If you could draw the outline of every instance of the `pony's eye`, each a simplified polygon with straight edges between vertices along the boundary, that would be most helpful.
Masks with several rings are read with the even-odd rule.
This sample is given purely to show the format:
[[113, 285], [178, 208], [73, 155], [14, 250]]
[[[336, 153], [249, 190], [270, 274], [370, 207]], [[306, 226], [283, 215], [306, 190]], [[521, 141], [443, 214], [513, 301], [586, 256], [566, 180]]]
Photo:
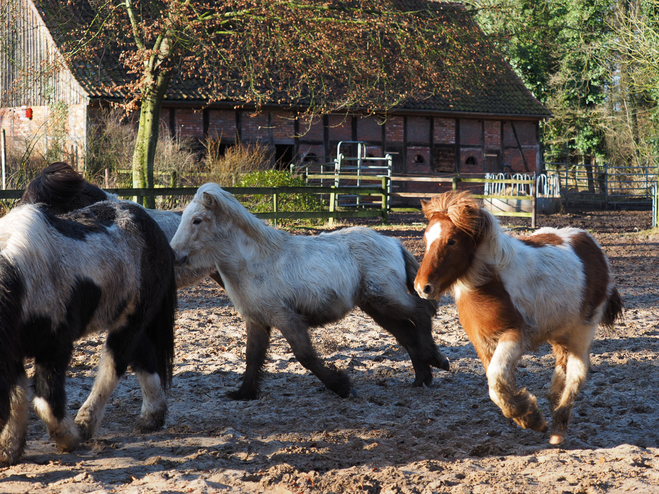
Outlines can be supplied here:
[[199, 225], [202, 221], [202, 219], [200, 218], [195, 218], [192, 223], [194, 224], [192, 225]]
[[450, 238], [447, 243], [449, 245], [455, 245], [456, 241], [455, 239], [451, 238]]

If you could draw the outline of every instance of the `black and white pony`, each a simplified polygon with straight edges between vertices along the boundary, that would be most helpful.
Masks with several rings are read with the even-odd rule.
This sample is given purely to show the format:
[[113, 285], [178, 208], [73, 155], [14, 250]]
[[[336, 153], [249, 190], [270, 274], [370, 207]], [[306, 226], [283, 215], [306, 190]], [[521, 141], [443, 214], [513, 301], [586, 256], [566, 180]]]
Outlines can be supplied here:
[[231, 195], [216, 184], [209, 183], [200, 187], [183, 214], [181, 222], [171, 244], [177, 256], [177, 263], [196, 269], [216, 268], [224, 281], [226, 292], [245, 320], [247, 329], [246, 370], [241, 387], [227, 396], [234, 399], [256, 399], [262, 370], [272, 328], [277, 328], [287, 340], [299, 362], [313, 373], [331, 390], [344, 398], [351, 393], [350, 381], [345, 373], [324, 364], [315, 353], [308, 334], [308, 328], [340, 320], [357, 305], [382, 327], [393, 334], [410, 355], [416, 374], [415, 385], [431, 384], [432, 376], [431, 366], [448, 369], [448, 360], [439, 352], [432, 338], [432, 318], [436, 310], [436, 302], [421, 299], [414, 291], [413, 282], [419, 264], [398, 240], [380, 235], [368, 228], [356, 227], [317, 236], [297, 236], [271, 228], [251, 214]]
[[[42, 204], [55, 214], [67, 213], [101, 201], [120, 201], [118, 197], [88, 182], [75, 170], [69, 164], [62, 162], [55, 162], [43, 169], [40, 175], [29, 183], [21, 199], [20, 204]], [[145, 209], [163, 231], [169, 241], [174, 235], [180, 222], [181, 212], [152, 209]], [[182, 288], [196, 283], [209, 276], [222, 286], [222, 280], [217, 274], [206, 271], [197, 271], [187, 268], [175, 268], [177, 288]]]
[[[127, 202], [105, 201], [71, 213], [57, 216], [45, 208], [27, 204], [16, 207], [0, 220], [0, 464], [14, 464], [22, 455], [26, 438], [28, 394], [24, 358], [34, 358], [34, 408], [47, 427], [51, 437], [62, 450], [73, 450], [81, 442], [91, 437], [99, 425], [108, 399], [129, 365], [136, 374], [144, 397], [137, 427], [142, 430], [153, 430], [163, 426], [166, 413], [165, 389], [171, 380], [174, 349], [174, 321], [176, 302], [173, 254], [162, 231], [141, 206]], [[88, 334], [107, 329], [108, 334], [92, 391], [74, 419], [66, 415], [65, 376], [75, 341]]]

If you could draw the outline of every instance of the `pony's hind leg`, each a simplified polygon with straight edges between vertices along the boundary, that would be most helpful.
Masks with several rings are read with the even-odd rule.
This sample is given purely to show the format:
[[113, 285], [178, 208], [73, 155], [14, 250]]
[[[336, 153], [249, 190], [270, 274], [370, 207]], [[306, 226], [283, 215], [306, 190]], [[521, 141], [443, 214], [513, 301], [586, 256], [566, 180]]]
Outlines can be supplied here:
[[[97, 375], [91, 392], [87, 399], [78, 412], [75, 421], [79, 428], [82, 437], [85, 441], [91, 438], [101, 422], [106, 404], [118, 383], [120, 375], [117, 371], [117, 364], [113, 355], [108, 349], [108, 343], [107, 340], [99, 363]], [[121, 374], [125, 373], [125, 365]]]
[[227, 393], [227, 397], [234, 400], [252, 400], [258, 397], [262, 368], [265, 361], [267, 349], [269, 344], [271, 328], [249, 320], [246, 324], [247, 335], [246, 348], [246, 368], [241, 386], [237, 390]]
[[432, 337], [432, 318], [433, 310], [424, 304], [430, 304], [430, 302], [419, 299], [414, 310], [410, 310], [406, 307], [399, 304], [384, 303], [380, 304], [368, 303], [360, 304], [360, 308], [365, 312], [379, 325], [393, 335], [396, 339], [409, 353], [415, 372], [415, 379], [413, 385], [418, 387], [431, 384], [433, 378], [432, 374], [431, 365], [444, 370], [450, 369], [448, 359], [439, 351]]
[[489, 388], [490, 397], [501, 409], [505, 417], [511, 418], [524, 429], [529, 428], [541, 432], [547, 431], [548, 425], [537, 405], [536, 398], [525, 389], [518, 390], [515, 381], [515, 368], [524, 351], [524, 346], [521, 337], [517, 331], [508, 331], [500, 337], [486, 372]]
[[71, 416], [67, 415], [66, 410], [65, 377], [66, 371], [72, 350], [72, 344], [65, 347], [53, 348], [50, 355], [43, 354], [35, 356], [34, 391], [33, 405], [37, 414], [47, 427], [50, 436], [55, 442], [59, 448], [65, 451], [73, 451], [79, 444], [81, 439], [79, 431]]
[[147, 335], [143, 335], [131, 363], [132, 369], [136, 374], [142, 393], [142, 403], [140, 417], [135, 427], [137, 432], [148, 432], [158, 430], [164, 426], [167, 412], [167, 406], [165, 388], [158, 372], [157, 359], [155, 346]]
[[573, 339], [568, 346], [554, 344], [554, 353], [556, 357], [556, 365], [548, 396], [552, 415], [552, 424], [550, 440], [550, 444], [557, 445], [563, 442], [569, 425], [571, 414], [575, 399], [586, 379], [589, 367], [589, 356], [590, 346], [597, 326], [590, 326], [574, 333], [579, 335], [579, 340]]
[[143, 397], [140, 418], [136, 426], [137, 432], [148, 432], [158, 430], [164, 426], [167, 410], [166, 396], [161, 381], [160, 376], [155, 372], [148, 372], [137, 370], [136, 373]]
[[351, 386], [350, 381], [346, 373], [337, 369], [332, 365], [325, 365], [316, 354], [310, 339], [308, 332], [308, 326], [297, 317], [292, 315], [282, 324], [276, 325], [290, 345], [296, 358], [300, 364], [309, 370], [324, 383], [327, 388], [341, 397], [348, 397], [351, 393]]
[[27, 378], [22, 364], [21, 363], [16, 382], [10, 389], [3, 390], [8, 394], [8, 413], [4, 420], [0, 420], [0, 424], [3, 426], [0, 433], [0, 466], [10, 465], [16, 463], [22, 455], [25, 447], [28, 417], [28, 399]]

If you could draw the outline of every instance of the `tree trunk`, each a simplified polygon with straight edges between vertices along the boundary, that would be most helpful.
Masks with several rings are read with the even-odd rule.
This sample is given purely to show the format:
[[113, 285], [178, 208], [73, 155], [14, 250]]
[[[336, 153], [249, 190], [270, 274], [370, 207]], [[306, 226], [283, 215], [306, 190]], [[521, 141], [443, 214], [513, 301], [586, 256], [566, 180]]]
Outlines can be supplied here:
[[[171, 79], [171, 72], [165, 72], [151, 78], [153, 82], [149, 85], [141, 102], [140, 117], [136, 142], [133, 155], [132, 171], [134, 188], [154, 188], [154, 161], [159, 132], [160, 118], [162, 101]], [[149, 208], [155, 208], [155, 197], [150, 196], [143, 198], [136, 198], [137, 202]]]

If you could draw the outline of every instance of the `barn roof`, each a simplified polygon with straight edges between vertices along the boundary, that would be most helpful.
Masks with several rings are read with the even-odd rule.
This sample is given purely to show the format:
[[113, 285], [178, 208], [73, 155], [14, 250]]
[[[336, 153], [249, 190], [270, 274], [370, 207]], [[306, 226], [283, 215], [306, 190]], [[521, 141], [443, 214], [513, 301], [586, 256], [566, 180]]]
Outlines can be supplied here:
[[[407, 8], [430, 4], [459, 29], [470, 34], [464, 38], [471, 41], [464, 49], [468, 52], [473, 64], [469, 69], [478, 75], [466, 87], [463, 79], [460, 83], [460, 88], [454, 87], [443, 93], [408, 100], [393, 109], [390, 113], [459, 113], [493, 115], [521, 116], [541, 119], [551, 117], [550, 111], [532, 95], [510, 66], [492, 46], [474, 20], [472, 15], [462, 4], [436, 2], [432, 0], [399, 0]], [[128, 74], [120, 59], [121, 48], [101, 51], [94, 63], [71, 62], [70, 67], [76, 79], [92, 100], [121, 100], [127, 97], [124, 87], [127, 80], [135, 76]], [[90, 19], [94, 13], [87, 0], [76, 0], [52, 4], [54, 0], [34, 0], [56, 44], [63, 43], [67, 23], [78, 24]], [[177, 74], [173, 78], [165, 97], [165, 103], [186, 102], [200, 103], [213, 100], [208, 85], [201, 79], [190, 79]], [[304, 106], [304, 102], [293, 101], [275, 106]], [[217, 103], [233, 104], [237, 102], [222, 101]], [[65, 9], [60, 8], [62, 4], [66, 5]]]

